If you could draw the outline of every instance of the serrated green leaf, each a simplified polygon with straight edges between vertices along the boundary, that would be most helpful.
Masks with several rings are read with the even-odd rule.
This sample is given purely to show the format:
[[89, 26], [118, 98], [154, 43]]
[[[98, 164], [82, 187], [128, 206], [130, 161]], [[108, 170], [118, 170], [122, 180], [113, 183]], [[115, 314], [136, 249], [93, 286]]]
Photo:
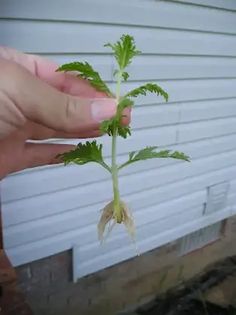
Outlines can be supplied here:
[[128, 77], [129, 79], [129, 74], [126, 72], [122, 72], [122, 76], [125, 82], [126, 80], [127, 82]]
[[69, 63], [61, 65], [56, 71], [64, 71], [62, 72], [74, 71], [78, 72], [80, 77], [89, 81], [92, 86], [98, 90], [104, 92], [112, 97], [112, 93], [106, 84], [101, 78], [98, 72], [94, 70], [92, 66], [87, 62], [71, 62], [73, 63]]
[[154, 93], [158, 95], [160, 95], [166, 100], [164, 101], [168, 101], [168, 93], [161, 88], [161, 87], [156, 84], [152, 83], [148, 83], [144, 85], [134, 89], [126, 94], [125, 97], [136, 97], [140, 95], [145, 95], [146, 97], [147, 92]]
[[126, 166], [135, 162], [149, 159], [156, 158], [171, 158], [178, 159], [186, 161], [190, 161], [189, 157], [183, 153], [178, 151], [172, 151], [168, 150], [156, 151], [157, 147], [155, 146], [151, 146], [153, 147], [147, 147], [139, 151], [134, 151], [129, 154], [129, 158], [127, 162], [123, 163], [119, 168], [120, 169]]
[[87, 141], [85, 144], [81, 143], [79, 143], [75, 149], [68, 152], [63, 153], [58, 156], [64, 163], [66, 165], [70, 163], [74, 163], [76, 164], [83, 165], [90, 162], [95, 162], [101, 165], [105, 168], [110, 172], [110, 169], [108, 165], [104, 162], [102, 154], [102, 144], [98, 145], [96, 141], [92, 141], [92, 142]]
[[121, 99], [121, 100], [117, 106], [117, 112], [115, 117], [108, 120], [103, 121], [100, 125], [100, 130], [104, 133], [108, 134], [109, 136], [113, 136], [114, 134], [114, 130], [117, 129], [117, 134], [122, 137], [125, 138], [127, 138], [127, 136], [131, 135], [131, 130], [129, 126], [123, 126], [121, 123], [122, 117], [124, 117], [123, 112], [124, 109], [133, 105], [133, 101], [127, 98], [126, 98]]
[[118, 135], [124, 138], [126, 138], [131, 135], [131, 128], [128, 126], [118, 126], [117, 132], [118, 130]]
[[127, 98], [122, 98], [118, 104], [117, 107], [117, 112], [118, 118], [121, 118], [122, 117], [122, 113], [125, 108], [131, 107], [135, 104], [134, 103], [131, 99]]
[[131, 130], [129, 126], [123, 126], [118, 122], [117, 118], [111, 118], [113, 119], [103, 121], [100, 125], [100, 130], [104, 133], [108, 134], [109, 136], [113, 136], [115, 128], [117, 129], [117, 134], [122, 137], [125, 138], [127, 138], [127, 136], [131, 135]]
[[112, 136], [114, 131], [114, 128], [116, 125], [117, 124], [116, 119], [112, 118], [113, 119], [105, 120], [100, 124], [100, 128], [101, 132], [108, 134], [110, 136]]
[[131, 63], [133, 57], [141, 53], [141, 52], [136, 49], [136, 47], [135, 42], [133, 37], [129, 35], [122, 35], [121, 39], [120, 40], [113, 44], [109, 43], [106, 44], [105, 47], [110, 47], [112, 50], [120, 69], [123, 70]]

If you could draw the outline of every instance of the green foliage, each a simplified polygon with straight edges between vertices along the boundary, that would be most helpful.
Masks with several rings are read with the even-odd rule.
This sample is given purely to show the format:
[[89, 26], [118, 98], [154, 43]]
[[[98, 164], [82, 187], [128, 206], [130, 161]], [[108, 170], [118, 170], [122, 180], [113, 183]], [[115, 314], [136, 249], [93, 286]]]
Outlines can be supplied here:
[[110, 47], [117, 62], [118, 67], [113, 74], [116, 79], [116, 93], [113, 94], [105, 83], [91, 65], [86, 62], [75, 62], [62, 65], [57, 71], [76, 71], [80, 77], [90, 82], [93, 87], [98, 90], [104, 92], [109, 96], [115, 98], [118, 105], [115, 116], [113, 118], [103, 121], [100, 126], [100, 130], [112, 137], [111, 156], [111, 166], [108, 166], [104, 161], [102, 153], [102, 144], [98, 145], [96, 141], [81, 143], [73, 150], [60, 155], [65, 164], [72, 163], [82, 165], [91, 162], [98, 163], [111, 173], [113, 189], [113, 199], [103, 210], [101, 218], [98, 227], [99, 237], [102, 241], [106, 226], [108, 226], [108, 235], [115, 223], [123, 223], [126, 227], [132, 239], [134, 239], [135, 228], [131, 212], [125, 203], [121, 200], [119, 191], [118, 174], [119, 170], [133, 163], [140, 161], [156, 158], [172, 158], [187, 161], [189, 161], [189, 157], [182, 152], [166, 150], [157, 151], [157, 146], [147, 147], [141, 150], [132, 152], [129, 155], [128, 161], [119, 166], [117, 163], [117, 135], [126, 138], [131, 134], [131, 130], [130, 126], [124, 125], [124, 110], [129, 107], [133, 107], [134, 104], [132, 99], [140, 95], [146, 96], [147, 93], [153, 93], [158, 96], [162, 96], [168, 102], [168, 93], [155, 83], [147, 83], [130, 91], [124, 96], [120, 96], [121, 85], [122, 81], [126, 81], [130, 78], [126, 68], [129, 66], [133, 58], [141, 52], [137, 50], [133, 37], [129, 35], [122, 35], [119, 41], [113, 44], [109, 43], [104, 46]]
[[113, 136], [115, 131], [118, 135], [124, 138], [127, 138], [127, 136], [131, 135], [131, 130], [129, 126], [123, 126], [118, 122], [116, 118], [114, 118], [112, 119], [103, 121], [100, 126], [100, 130], [104, 133], [108, 134], [109, 136]]
[[136, 162], [149, 159], [158, 158], [171, 158], [178, 159], [186, 161], [189, 161], [189, 157], [183, 153], [181, 152], [175, 151], [173, 152], [169, 150], [156, 151], [157, 147], [155, 146], [151, 146], [153, 147], [147, 147], [139, 151], [134, 151], [129, 154], [129, 158], [128, 161], [121, 165], [119, 168], [120, 169], [133, 163]]
[[134, 102], [128, 98], [124, 98], [126, 97], [122, 98], [118, 104], [117, 109], [117, 117], [118, 115], [120, 119], [121, 118], [123, 110], [126, 108], [131, 107], [134, 105]]
[[72, 71], [78, 72], [80, 77], [89, 81], [92, 86], [98, 90], [104, 92], [108, 95], [112, 96], [112, 94], [108, 87], [105, 83], [101, 78], [98, 72], [95, 71], [91, 65], [87, 62], [71, 62], [73, 63], [68, 63], [63, 65], [59, 67], [56, 71], [61, 71], [65, 72]]
[[126, 81], [127, 81], [129, 77], [129, 74], [126, 72], [122, 72], [122, 76], [125, 82]]
[[161, 87], [156, 84], [152, 83], [148, 83], [146, 84], [141, 86], [129, 92], [124, 96], [127, 97], [136, 97], [140, 95], [145, 95], [146, 97], [147, 92], [156, 93], [154, 94], [160, 95], [164, 98], [167, 103], [168, 99], [168, 95], [167, 92], [164, 91]]
[[[141, 53], [141, 52], [136, 49], [135, 42], [133, 37], [129, 35], [122, 35], [121, 39], [114, 44], [108, 43], [104, 46], [106, 47], [110, 47], [112, 49], [114, 57], [115, 57], [120, 69], [121, 70], [125, 69], [131, 62], [133, 57]], [[127, 72], [124, 77], [125, 80], [127, 80]]]
[[113, 136], [115, 131], [120, 136], [126, 139], [128, 135], [131, 135], [131, 131], [129, 126], [124, 126], [121, 121], [124, 116], [123, 114], [123, 110], [128, 107], [132, 107], [133, 103], [130, 99], [126, 98], [122, 98], [117, 107], [117, 113], [115, 117], [111, 119], [103, 121], [100, 126], [100, 130], [104, 133], [106, 133], [110, 136]]
[[59, 155], [58, 157], [61, 158], [65, 165], [69, 164], [70, 163], [74, 163], [79, 165], [83, 165], [90, 162], [94, 162], [98, 163], [104, 167], [109, 171], [110, 171], [110, 169], [108, 165], [104, 162], [102, 154], [102, 144], [98, 145], [96, 141], [90, 142], [87, 141], [85, 144], [79, 143], [75, 149], [64, 153]]

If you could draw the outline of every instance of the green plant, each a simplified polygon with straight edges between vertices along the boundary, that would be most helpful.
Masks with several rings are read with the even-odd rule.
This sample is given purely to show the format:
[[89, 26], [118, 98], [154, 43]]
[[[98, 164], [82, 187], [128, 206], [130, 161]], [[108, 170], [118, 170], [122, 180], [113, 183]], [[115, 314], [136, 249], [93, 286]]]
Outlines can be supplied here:
[[136, 88], [121, 96], [120, 90], [122, 82], [127, 81], [129, 77], [127, 69], [131, 62], [133, 57], [140, 54], [135, 45], [134, 39], [129, 35], [123, 35], [120, 40], [113, 44], [109, 43], [104, 46], [110, 48], [116, 60], [118, 68], [114, 71], [114, 76], [116, 80], [116, 91], [113, 93], [92, 66], [86, 62], [76, 62], [65, 64], [59, 67], [57, 71], [77, 71], [79, 76], [90, 82], [90, 84], [98, 90], [104, 92], [110, 97], [115, 97], [117, 104], [117, 109], [116, 114], [112, 119], [106, 120], [101, 123], [101, 131], [112, 137], [111, 160], [111, 165], [106, 164], [103, 158], [102, 149], [102, 144], [98, 144], [94, 141], [83, 144], [79, 143], [75, 150], [62, 154], [61, 157], [65, 164], [72, 163], [82, 165], [91, 162], [96, 162], [106, 169], [111, 174], [113, 186], [113, 199], [103, 210], [98, 226], [99, 239], [103, 240], [106, 227], [108, 223], [112, 223], [108, 228], [108, 234], [116, 223], [124, 223], [133, 240], [135, 236], [135, 231], [134, 222], [130, 211], [125, 202], [120, 199], [118, 179], [118, 173], [121, 169], [139, 161], [155, 158], [171, 158], [189, 161], [189, 157], [182, 152], [166, 150], [157, 151], [157, 146], [147, 147], [139, 151], [129, 153], [128, 160], [121, 165], [117, 165], [117, 136], [125, 138], [131, 135], [131, 127], [122, 125], [123, 110], [134, 105], [133, 99], [140, 95], [145, 95], [149, 92], [161, 96], [168, 102], [168, 94], [159, 86], [151, 82]]

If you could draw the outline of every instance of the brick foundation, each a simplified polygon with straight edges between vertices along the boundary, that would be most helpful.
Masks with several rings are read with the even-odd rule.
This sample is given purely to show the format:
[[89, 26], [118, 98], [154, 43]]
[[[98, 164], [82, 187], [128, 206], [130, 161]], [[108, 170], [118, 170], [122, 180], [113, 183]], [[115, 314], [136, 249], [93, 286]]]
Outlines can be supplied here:
[[157, 295], [180, 283], [189, 279], [201, 272], [209, 265], [223, 258], [236, 254], [236, 216], [228, 221], [224, 234], [220, 240], [206, 247], [180, 258], [178, 252], [179, 244], [179, 240], [152, 251], [139, 257], [134, 258], [78, 280], [76, 284], [72, 283], [71, 256], [71, 251], [64, 252], [17, 268], [18, 280], [21, 287], [25, 293], [35, 315], [110, 315], [115, 314], [119, 311], [130, 308], [135, 305], [142, 304]]

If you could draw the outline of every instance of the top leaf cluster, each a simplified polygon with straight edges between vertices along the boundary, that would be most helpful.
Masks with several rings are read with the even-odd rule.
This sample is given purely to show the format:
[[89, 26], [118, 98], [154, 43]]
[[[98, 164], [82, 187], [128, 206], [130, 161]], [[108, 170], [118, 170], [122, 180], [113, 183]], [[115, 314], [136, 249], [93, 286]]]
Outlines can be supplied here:
[[118, 64], [120, 69], [123, 70], [130, 64], [134, 56], [141, 54], [141, 51], [137, 50], [135, 44], [133, 37], [129, 35], [122, 35], [121, 39], [115, 43], [114, 44], [108, 43], [104, 46], [106, 47], [110, 47], [112, 50], [115, 58]]
[[[142, 95], [146, 96], [149, 92], [163, 97], [165, 101], [168, 101], [168, 96], [167, 92], [155, 83], [146, 83], [128, 92], [124, 95], [118, 98], [118, 102], [116, 115], [111, 119], [103, 121], [100, 127], [102, 132], [107, 134], [110, 136], [117, 134], [122, 137], [125, 138], [131, 134], [131, 127], [122, 125], [123, 112], [125, 108], [134, 106], [134, 103], [132, 99]], [[129, 35], [122, 35], [120, 39], [115, 44], [109, 43], [103, 46], [110, 48], [116, 60], [118, 67], [114, 72], [114, 76], [117, 81], [119, 87], [122, 80], [127, 81], [129, 75], [126, 69], [131, 63], [133, 58], [141, 53], [136, 47], [135, 42], [133, 37]], [[102, 152], [102, 146], [93, 141], [92, 143], [86, 142], [86, 144], [79, 144], [75, 150], [71, 152], [63, 154], [61, 156], [65, 163], [73, 162], [77, 164], [84, 164], [90, 162], [97, 162], [109, 171], [112, 169], [103, 161]], [[110, 97], [114, 97], [114, 94], [103, 80], [97, 71], [87, 62], [73, 62], [62, 65], [56, 71], [72, 71], [77, 73], [81, 77], [89, 82], [96, 90], [103, 92]], [[119, 169], [138, 161], [156, 158], [171, 158], [189, 161], [189, 157], [183, 153], [178, 151], [172, 152], [168, 150], [156, 151], [157, 147], [147, 147], [139, 151], [130, 153], [128, 161], [121, 165]]]

